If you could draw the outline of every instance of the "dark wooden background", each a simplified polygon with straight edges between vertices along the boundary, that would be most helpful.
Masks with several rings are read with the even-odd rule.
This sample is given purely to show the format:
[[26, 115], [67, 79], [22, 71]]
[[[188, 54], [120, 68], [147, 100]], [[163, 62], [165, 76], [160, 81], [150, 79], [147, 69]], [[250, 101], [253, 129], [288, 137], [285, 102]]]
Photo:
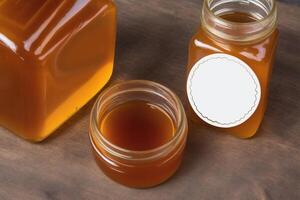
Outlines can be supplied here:
[[[27, 199], [32, 200], [45, 199], [49, 200], [64, 199], [88, 199], [92, 200], [105, 199], [139, 200], [144, 199], [154, 200], [159, 199], [190, 199], [267, 200], [295, 200], [300, 199], [300, 4], [298, 0], [285, 0], [278, 3], [279, 11], [279, 19], [280, 39], [270, 91], [269, 104], [263, 123], [257, 136], [250, 140], [242, 140], [208, 129], [198, 127], [190, 123], [190, 129], [187, 148], [182, 166], [176, 175], [166, 183], [152, 189], [140, 190], [127, 188], [117, 184], [109, 179], [99, 170], [94, 161], [90, 149], [88, 135], [88, 120], [93, 100], [46, 141], [39, 144], [31, 144], [16, 137], [4, 129], [0, 129], [0, 200], [12, 200]], [[182, 99], [185, 105], [185, 83], [184, 72], [187, 59], [187, 47], [189, 39], [195, 31], [199, 23], [202, 0], [115, 0], [118, 7], [118, 34], [116, 63], [113, 77], [110, 83], [120, 80], [135, 79], [148, 79], [162, 83], [174, 90]]]

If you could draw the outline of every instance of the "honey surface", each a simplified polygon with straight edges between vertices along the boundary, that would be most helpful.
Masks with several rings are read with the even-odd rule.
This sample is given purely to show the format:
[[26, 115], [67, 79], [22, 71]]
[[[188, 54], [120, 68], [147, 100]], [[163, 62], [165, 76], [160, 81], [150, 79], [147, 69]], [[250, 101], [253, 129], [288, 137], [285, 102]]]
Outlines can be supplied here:
[[257, 19], [253, 16], [249, 14], [240, 12], [230, 12], [232, 13], [227, 13], [220, 16], [220, 17], [224, 19], [232, 22], [243, 23], [255, 22]]
[[174, 127], [173, 122], [169, 115], [162, 109], [158, 106], [144, 101], [131, 101], [120, 105], [115, 108], [104, 117], [100, 122], [100, 129], [102, 133], [106, 138], [110, 142], [115, 145], [126, 149], [138, 151], [154, 149], [168, 142], [173, 137], [174, 133]]
[[22, 137], [32, 141], [40, 141], [46, 137], [79, 109], [101, 89], [111, 76], [114, 57], [116, 20], [115, 16], [115, 7], [111, 0], [22, 0], [15, 1], [7, 0], [0, 0], [0, 7], [0, 124]]

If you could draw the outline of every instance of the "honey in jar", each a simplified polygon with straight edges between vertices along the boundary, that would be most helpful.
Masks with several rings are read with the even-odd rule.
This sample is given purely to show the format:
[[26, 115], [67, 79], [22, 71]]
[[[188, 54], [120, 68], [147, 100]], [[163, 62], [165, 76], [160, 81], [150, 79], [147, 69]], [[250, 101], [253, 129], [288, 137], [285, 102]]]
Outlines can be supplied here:
[[178, 98], [168, 89], [158, 84], [147, 81], [130, 81], [115, 85], [102, 93], [96, 103], [93, 109], [91, 118], [90, 135], [94, 155], [97, 163], [104, 173], [109, 177], [117, 182], [130, 187], [141, 188], [151, 187], [160, 184], [172, 176], [176, 171], [180, 165], [186, 141], [187, 131], [187, 123], [184, 110]]
[[126, 102], [116, 107], [106, 114], [103, 119], [99, 119], [99, 129], [105, 138], [115, 145], [125, 149], [136, 151], [144, 151], [156, 148], [166, 143], [171, 140], [175, 133], [174, 124], [170, 116], [162, 109], [158, 106], [149, 102], [138, 100]]
[[0, 124], [23, 138], [33, 141], [40, 141], [44, 139], [85, 104], [106, 84], [112, 73], [114, 57], [116, 26], [116, 10], [114, 4], [111, 0], [22, 0], [15, 1], [11, 0], [0, 0], [0, 7]]
[[234, 1], [236, 0], [205, 0], [203, 7], [201, 21], [201, 25], [198, 31], [191, 39], [189, 49], [189, 59], [187, 67], [187, 94], [190, 105], [192, 120], [202, 125], [208, 125], [229, 133], [241, 138], [248, 138], [253, 136], [257, 131], [261, 123], [266, 109], [269, 83], [271, 78], [272, 68], [278, 36], [278, 32], [276, 28], [277, 17], [276, 6], [274, 0]]

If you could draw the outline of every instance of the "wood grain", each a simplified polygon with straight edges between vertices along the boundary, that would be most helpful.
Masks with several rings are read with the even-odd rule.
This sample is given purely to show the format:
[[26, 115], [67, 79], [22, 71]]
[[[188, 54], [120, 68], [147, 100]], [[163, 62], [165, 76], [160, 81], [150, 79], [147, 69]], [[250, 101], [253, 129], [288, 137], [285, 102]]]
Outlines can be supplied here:
[[[135, 200], [146, 199], [206, 199], [253, 200], [257, 199], [290, 200], [300, 199], [300, 55], [300, 4], [295, 0], [278, 2], [280, 39], [271, 85], [268, 109], [261, 127], [257, 136], [250, 140], [242, 140], [208, 129], [198, 127], [190, 123], [190, 129], [187, 148], [182, 166], [178, 172], [171, 180], [157, 187], [145, 190], [137, 190], [124, 187], [110, 180], [99, 170], [94, 161], [91, 154], [88, 137], [88, 127], [89, 113], [94, 99], [71, 119], [66, 123], [49, 139], [39, 144], [32, 144], [18, 138], [6, 130], [0, 128], [0, 200], [28, 199], [33, 200], [44, 199], [49, 200], [64, 199], [109, 199]], [[185, 105], [184, 72], [187, 59], [187, 47], [189, 39], [198, 28], [202, 0], [153, 0], [149, 1], [133, 0], [116, 0], [118, 8], [118, 34], [116, 63], [113, 77], [110, 83], [128, 79], [146, 79], [159, 82], [173, 89], [182, 99]]]

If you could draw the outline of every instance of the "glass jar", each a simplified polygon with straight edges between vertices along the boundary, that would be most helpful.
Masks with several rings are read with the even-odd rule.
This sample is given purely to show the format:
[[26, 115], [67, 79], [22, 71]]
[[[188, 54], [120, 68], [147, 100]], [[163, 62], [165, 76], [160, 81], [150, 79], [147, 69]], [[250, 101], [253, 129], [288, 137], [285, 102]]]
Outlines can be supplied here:
[[[114, 85], [103, 92], [99, 97], [94, 106], [91, 114], [90, 127], [90, 139], [94, 155], [97, 163], [104, 173], [113, 180], [117, 182], [130, 187], [143, 188], [157, 185], [165, 181], [175, 173], [181, 162], [186, 142], [187, 134], [187, 121], [184, 109], [178, 97], [171, 91], [167, 88], [159, 84], [148, 81], [129, 81]], [[168, 142], [156, 148], [142, 151], [135, 151], [123, 148], [112, 143], [105, 136], [99, 127], [100, 119], [111, 110], [119, 105], [133, 100], [140, 100], [149, 102], [162, 108], [173, 119], [175, 130], [173, 136]]]
[[254, 135], [257, 131], [261, 123], [266, 109], [269, 83], [271, 78], [272, 66], [274, 59], [278, 35], [277, 24], [277, 12], [276, 5], [274, 0], [205, 0], [202, 11], [201, 25], [198, 31], [191, 39], [189, 49], [189, 59], [187, 67], [187, 94], [190, 104], [190, 108], [192, 119], [200, 124], [208, 125], [225, 131], [241, 138], [248, 138]]
[[91, 99], [109, 80], [113, 70], [116, 28], [116, 9], [112, 0], [81, 0], [65, 1], [25, 0], [13, 1], [9, 0], [0, 2], [0, 113], [0, 125], [6, 127], [17, 135], [28, 140], [36, 142], [43, 140]]

